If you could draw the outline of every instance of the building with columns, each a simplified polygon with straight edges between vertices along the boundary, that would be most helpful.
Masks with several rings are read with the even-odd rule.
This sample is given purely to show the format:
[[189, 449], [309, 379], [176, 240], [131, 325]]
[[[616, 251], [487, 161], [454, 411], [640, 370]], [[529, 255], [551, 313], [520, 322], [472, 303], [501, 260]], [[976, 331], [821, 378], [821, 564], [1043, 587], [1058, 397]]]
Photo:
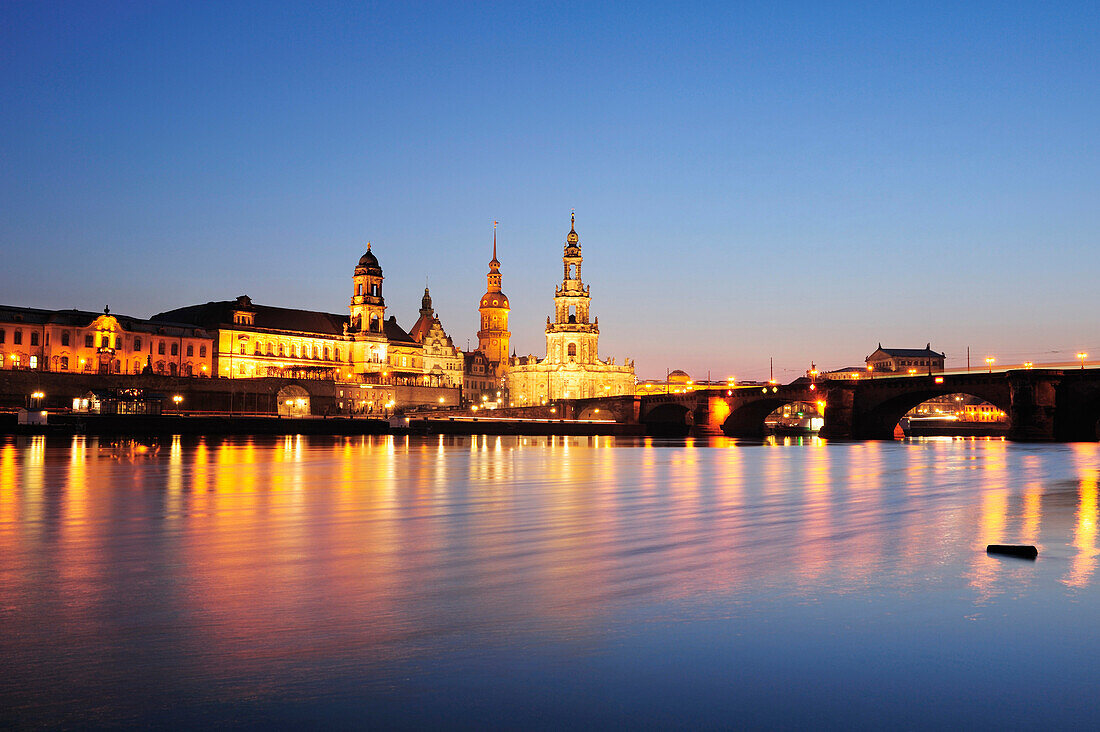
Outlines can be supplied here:
[[583, 284], [581, 269], [583, 260], [573, 215], [563, 251], [563, 281], [555, 290], [553, 319], [548, 316], [546, 327], [546, 356], [542, 361], [530, 356], [513, 359], [505, 375], [505, 382], [511, 402], [516, 405], [541, 403], [548, 400], [633, 394], [635, 382], [633, 363], [629, 358], [621, 365], [615, 365], [614, 359], [600, 360], [598, 353], [599, 323], [590, 313], [590, 287]]

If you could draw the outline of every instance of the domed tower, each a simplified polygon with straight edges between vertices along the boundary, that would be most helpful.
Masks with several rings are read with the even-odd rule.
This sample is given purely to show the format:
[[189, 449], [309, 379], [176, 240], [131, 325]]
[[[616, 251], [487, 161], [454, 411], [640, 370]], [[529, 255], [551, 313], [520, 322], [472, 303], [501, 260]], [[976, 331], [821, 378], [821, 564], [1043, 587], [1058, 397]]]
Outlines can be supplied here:
[[350, 314], [349, 333], [382, 333], [385, 316], [385, 304], [382, 294], [383, 273], [377, 258], [371, 251], [371, 244], [368, 242], [366, 251], [360, 259], [354, 271], [353, 283], [354, 289], [350, 305]]
[[508, 298], [501, 290], [500, 263], [497, 259], [496, 222], [494, 223], [493, 256], [487, 276], [487, 290], [481, 299], [479, 307], [481, 327], [477, 334], [478, 338], [478, 348], [489, 361], [497, 364], [497, 375], [500, 376], [507, 367], [509, 350], [510, 333], [508, 329], [510, 306]]
[[575, 214], [571, 214], [571, 229], [566, 238], [563, 255], [564, 275], [562, 284], [555, 290], [555, 316], [552, 322], [548, 316], [546, 325], [547, 358], [553, 363], [598, 364], [598, 318], [594, 324], [589, 322], [590, 296], [588, 287], [583, 284], [581, 277], [582, 258], [578, 235], [575, 230]]

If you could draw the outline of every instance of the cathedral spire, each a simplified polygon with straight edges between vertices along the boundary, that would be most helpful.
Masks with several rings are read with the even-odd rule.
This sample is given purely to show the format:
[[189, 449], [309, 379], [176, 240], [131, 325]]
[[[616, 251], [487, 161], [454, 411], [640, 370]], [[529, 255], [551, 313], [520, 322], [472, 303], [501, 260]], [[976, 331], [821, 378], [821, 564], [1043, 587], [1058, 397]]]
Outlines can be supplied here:
[[496, 233], [498, 222], [494, 220], [493, 239], [493, 256], [490, 262], [491, 273], [495, 273], [499, 271], [500, 263], [497, 258], [497, 233]]

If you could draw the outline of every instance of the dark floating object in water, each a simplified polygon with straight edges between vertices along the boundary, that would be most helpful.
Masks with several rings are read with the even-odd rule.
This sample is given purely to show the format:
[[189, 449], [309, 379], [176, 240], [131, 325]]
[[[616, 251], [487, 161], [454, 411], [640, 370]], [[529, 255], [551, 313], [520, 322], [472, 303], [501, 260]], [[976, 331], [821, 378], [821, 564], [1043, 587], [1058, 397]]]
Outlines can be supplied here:
[[1035, 559], [1037, 556], [1037, 548], [1033, 545], [1005, 545], [989, 544], [986, 550], [988, 554], [998, 554], [1029, 559]]

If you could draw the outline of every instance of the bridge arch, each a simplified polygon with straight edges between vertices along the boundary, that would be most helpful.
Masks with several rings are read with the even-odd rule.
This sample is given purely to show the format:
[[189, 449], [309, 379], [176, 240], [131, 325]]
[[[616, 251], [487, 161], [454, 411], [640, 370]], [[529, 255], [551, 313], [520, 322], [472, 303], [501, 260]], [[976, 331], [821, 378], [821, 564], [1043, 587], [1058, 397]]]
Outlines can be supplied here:
[[1001, 393], [994, 390], [957, 388], [951, 389], [935, 388], [909, 390], [889, 396], [861, 411], [859, 419], [859, 436], [872, 439], [892, 439], [898, 424], [907, 413], [921, 404], [932, 399], [956, 394], [975, 397], [993, 405], [1007, 415], [1011, 415], [1011, 399], [1007, 388]]
[[650, 435], [673, 436], [683, 436], [688, 434], [694, 424], [694, 415], [691, 408], [686, 404], [674, 401], [657, 403], [643, 415], [641, 420], [646, 428], [646, 434]]
[[723, 433], [731, 437], [763, 437], [766, 433], [765, 419], [773, 412], [789, 404], [809, 402], [805, 394], [780, 394], [773, 392], [770, 394], [753, 400], [731, 405], [731, 412], [721, 426]]

